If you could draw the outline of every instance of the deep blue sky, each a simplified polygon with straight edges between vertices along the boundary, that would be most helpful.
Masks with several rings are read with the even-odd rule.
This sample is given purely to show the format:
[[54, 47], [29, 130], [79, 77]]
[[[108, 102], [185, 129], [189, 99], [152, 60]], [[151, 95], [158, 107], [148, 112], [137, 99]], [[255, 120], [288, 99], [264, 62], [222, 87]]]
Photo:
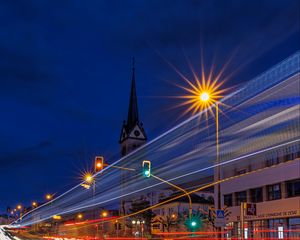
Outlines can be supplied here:
[[165, 111], [177, 101], [159, 97], [183, 93], [168, 82], [183, 83], [178, 75], [162, 59], [161, 55], [177, 66], [185, 73], [191, 76], [187, 67], [186, 54], [192, 63], [199, 66], [201, 48], [203, 49], [205, 60], [209, 63], [215, 53], [217, 67], [222, 66], [228, 57], [235, 53], [235, 57], [229, 66], [227, 73], [239, 69], [227, 85], [234, 85], [248, 80], [299, 49], [299, 0], [267, 1], [222, 1], [162, 0], [152, 1], [74, 1], [14, 1], [8, 0], [0, 2], [0, 110], [0, 212], [5, 210], [6, 206], [14, 206], [19, 202], [28, 204], [32, 199], [41, 200], [46, 192], [59, 193], [79, 182], [79, 172], [92, 163], [95, 154], [103, 154], [108, 158], [119, 155], [118, 140], [123, 119], [126, 119], [129, 96], [132, 56], [136, 57], [136, 76], [140, 115], [150, 139], [179, 122], [177, 118], [181, 110]]

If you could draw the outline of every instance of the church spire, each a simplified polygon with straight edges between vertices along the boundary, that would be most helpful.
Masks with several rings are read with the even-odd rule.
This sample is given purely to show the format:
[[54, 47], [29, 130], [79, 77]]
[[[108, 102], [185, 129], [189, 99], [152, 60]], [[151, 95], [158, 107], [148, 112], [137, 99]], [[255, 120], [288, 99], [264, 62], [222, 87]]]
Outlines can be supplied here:
[[139, 119], [137, 96], [135, 78], [135, 72], [134, 57], [133, 59], [132, 68], [132, 72], [131, 87], [129, 104], [127, 120], [123, 122], [120, 139], [119, 142], [121, 144], [122, 148], [122, 156], [126, 155], [126, 154], [145, 143], [147, 139], [145, 131], [142, 124]]
[[138, 107], [136, 90], [135, 79], [135, 64], [134, 59], [133, 57], [132, 68], [132, 76], [131, 89], [129, 105], [127, 121], [127, 127], [128, 129], [132, 129], [139, 121]]

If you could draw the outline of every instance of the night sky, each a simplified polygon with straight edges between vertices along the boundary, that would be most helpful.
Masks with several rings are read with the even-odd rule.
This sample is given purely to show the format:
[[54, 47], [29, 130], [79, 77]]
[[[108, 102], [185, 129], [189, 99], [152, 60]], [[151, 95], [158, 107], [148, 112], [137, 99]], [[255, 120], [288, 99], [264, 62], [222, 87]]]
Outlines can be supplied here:
[[166, 62], [164, 58], [174, 64], [188, 77], [192, 76], [187, 63], [187, 58], [200, 71], [200, 50], [204, 52], [205, 65], [207, 69], [215, 56], [216, 70], [228, 61], [228, 57], [234, 56], [225, 74], [236, 72], [226, 84], [230, 86], [237, 85], [250, 79], [298, 50], [300, 41], [299, 20], [299, 0], [240, 1], [195, 1], [189, 0], [175, 1], [122, 1], [52, 1], [39, 0], [15, 1], [7, 0], [0, 3], [1, 28], [0, 35], [0, 169], [0, 212], [4, 212], [7, 206], [14, 206], [18, 203], [30, 204], [32, 200], [41, 201], [47, 192], [59, 194], [78, 183], [82, 171], [92, 164], [95, 155], [100, 154], [111, 160], [119, 157], [119, 148], [118, 141], [122, 124], [127, 115], [131, 75], [131, 62], [134, 55], [136, 62], [136, 78], [140, 115], [149, 138], [151, 139], [184, 119], [178, 117], [183, 109], [168, 110], [179, 101], [165, 97], [183, 93], [171, 83], [183, 83], [179, 76]]

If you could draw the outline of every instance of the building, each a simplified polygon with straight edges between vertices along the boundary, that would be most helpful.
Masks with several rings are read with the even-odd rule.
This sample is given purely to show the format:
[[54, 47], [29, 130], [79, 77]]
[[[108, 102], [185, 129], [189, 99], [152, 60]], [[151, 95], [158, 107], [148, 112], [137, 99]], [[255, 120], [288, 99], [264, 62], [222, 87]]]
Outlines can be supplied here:
[[[173, 232], [186, 231], [186, 226], [185, 228], [184, 221], [186, 220], [189, 209], [189, 202], [188, 197], [184, 196], [153, 208], [153, 211], [156, 216], [153, 218], [151, 227], [152, 229], [152, 233], [169, 232]], [[209, 210], [214, 204], [212, 198], [206, 198], [203, 196], [214, 196], [210, 193], [203, 193], [195, 194], [197, 193], [189, 195], [191, 196], [193, 214], [201, 213], [205, 216], [208, 216]], [[211, 227], [206, 221], [201, 227], [201, 231], [211, 229]], [[162, 202], [174, 197], [179, 193], [170, 195], [169, 197], [159, 200]]]
[[[299, 132], [299, 102], [290, 107], [285, 107], [280, 110], [285, 114], [280, 113], [283, 117], [289, 118], [288, 125], [281, 124], [280, 127], [287, 129], [276, 135], [272, 135], [274, 139], [280, 140], [283, 144], [280, 146], [273, 147], [269, 150], [253, 156], [245, 157], [242, 161], [238, 161], [232, 164], [228, 164], [221, 167], [221, 178], [226, 179], [230, 177], [237, 177], [229, 181], [221, 183], [220, 188], [221, 188], [222, 206], [228, 206], [230, 214], [227, 220], [227, 237], [240, 237], [244, 235], [245, 239], [252, 237], [258, 239], [266, 237], [269, 238], [284, 239], [292, 237], [300, 238], [300, 155]], [[265, 94], [264, 96], [272, 97], [274, 94], [274, 99], [290, 99], [299, 92], [299, 83], [300, 75], [299, 70], [300, 54], [299, 52], [294, 55], [265, 73], [260, 77], [273, 77], [280, 74], [283, 70], [287, 76], [284, 79], [285, 88], [281, 87], [271, 95]], [[278, 121], [277, 113], [270, 109], [263, 112], [270, 115], [259, 121], [269, 119], [269, 123], [272, 121]], [[247, 212], [243, 203], [253, 203], [253, 212]], [[256, 144], [265, 144], [266, 140], [262, 141], [258, 140]]]
[[146, 133], [143, 127], [143, 123], [139, 120], [138, 104], [136, 88], [135, 77], [135, 70], [134, 61], [133, 59], [132, 73], [131, 88], [129, 105], [127, 121], [124, 121], [123, 124], [121, 131], [119, 142], [121, 147], [121, 155], [122, 157], [126, 155], [141, 146], [146, 143], [147, 139]]

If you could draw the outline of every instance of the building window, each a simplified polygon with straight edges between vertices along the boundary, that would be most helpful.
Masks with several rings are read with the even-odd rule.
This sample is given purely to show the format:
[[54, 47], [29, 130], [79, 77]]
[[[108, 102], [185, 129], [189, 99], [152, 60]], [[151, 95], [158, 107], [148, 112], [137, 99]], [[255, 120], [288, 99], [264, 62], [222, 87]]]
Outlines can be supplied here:
[[255, 203], [262, 202], [263, 200], [263, 192], [262, 188], [256, 188], [254, 189], [250, 189], [250, 194], [251, 202]]
[[224, 203], [227, 207], [231, 207], [233, 203], [232, 194], [227, 194], [225, 195], [224, 196]]
[[300, 196], [300, 179], [295, 179], [297, 180], [294, 180], [286, 182], [286, 187], [287, 197], [293, 197]]
[[247, 192], [245, 191], [241, 191], [243, 192], [237, 192], [235, 193], [236, 197], [236, 205], [238, 206], [243, 202], [247, 202]]
[[276, 156], [272, 156], [271, 158], [267, 159], [266, 164], [267, 167], [273, 166], [274, 165], [279, 164], [280, 161], [278, 155], [274, 155]]
[[271, 185], [267, 186], [267, 190], [268, 200], [274, 200], [281, 199], [281, 189], [280, 184], [273, 184], [275, 185]]
[[239, 175], [244, 174], [248, 171], [245, 169], [241, 169], [243, 170], [238, 170], [236, 175]]

